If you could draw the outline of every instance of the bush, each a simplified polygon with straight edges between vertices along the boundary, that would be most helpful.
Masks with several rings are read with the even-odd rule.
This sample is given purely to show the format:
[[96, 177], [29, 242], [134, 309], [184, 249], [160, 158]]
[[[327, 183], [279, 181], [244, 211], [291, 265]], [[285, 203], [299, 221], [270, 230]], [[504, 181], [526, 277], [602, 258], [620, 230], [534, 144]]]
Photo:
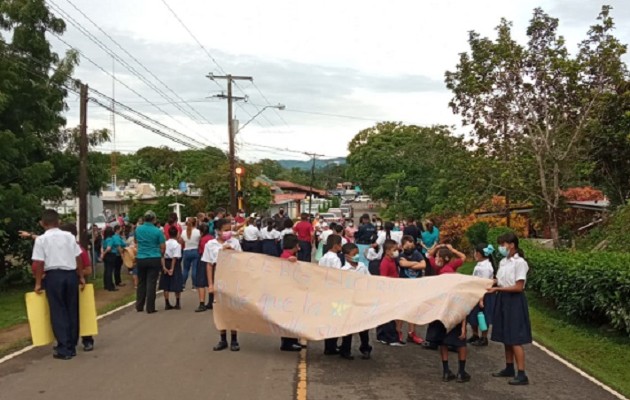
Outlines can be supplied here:
[[592, 253], [582, 252], [554, 251], [526, 248], [526, 258], [530, 266], [530, 273], [528, 277], [528, 288], [537, 292], [544, 298], [551, 300], [561, 312], [570, 317], [574, 317], [589, 322], [605, 323], [630, 336], [630, 275], [630, 254], [625, 253], [605, 252]]
[[496, 247], [498, 238], [499, 237], [507, 233], [514, 233], [514, 230], [505, 226], [497, 226], [499, 227], [494, 227], [488, 230], [487, 236], [488, 244], [491, 244]]
[[488, 236], [489, 226], [487, 222], [478, 222], [469, 227], [465, 234], [465, 235], [469, 242], [473, 247], [481, 243], [488, 244]]

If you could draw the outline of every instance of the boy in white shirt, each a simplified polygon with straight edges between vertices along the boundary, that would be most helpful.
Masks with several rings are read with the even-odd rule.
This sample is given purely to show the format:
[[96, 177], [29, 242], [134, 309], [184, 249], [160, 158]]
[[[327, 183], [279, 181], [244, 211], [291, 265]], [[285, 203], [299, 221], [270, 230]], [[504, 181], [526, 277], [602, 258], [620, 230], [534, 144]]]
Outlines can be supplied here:
[[[342, 250], [341, 237], [337, 235], [329, 235], [326, 245], [328, 251], [319, 261], [319, 266], [340, 269], [342, 268], [342, 264], [338, 254]], [[329, 338], [325, 340], [325, 346], [324, 355], [338, 355], [340, 352], [337, 346], [338, 338]], [[343, 353], [341, 357], [344, 357]]]
[[[219, 251], [224, 250], [242, 251], [239, 241], [232, 237], [231, 224], [229, 220], [225, 219], [220, 219], [215, 222], [215, 227], [216, 239], [209, 241], [206, 245], [201, 260], [207, 263], [208, 291], [210, 298], [209, 304], [212, 304], [214, 297], [214, 271], [216, 267]], [[221, 338], [219, 342], [213, 349], [215, 351], [220, 351], [228, 348], [227, 338], [225, 330], [221, 330], [220, 333]], [[240, 347], [237, 338], [237, 331], [231, 330], [230, 351], [239, 351]]]
[[[359, 261], [359, 248], [353, 243], [346, 243], [342, 248], [346, 263], [342, 269], [352, 271], [364, 275], [370, 275], [369, 271], [367, 266]], [[359, 333], [361, 344], [359, 349], [362, 355], [361, 358], [367, 360], [371, 358], [372, 347], [369, 343], [369, 330], [366, 330]], [[352, 334], [342, 337], [342, 343], [340, 349], [340, 356], [351, 361], [354, 358], [351, 354]]]

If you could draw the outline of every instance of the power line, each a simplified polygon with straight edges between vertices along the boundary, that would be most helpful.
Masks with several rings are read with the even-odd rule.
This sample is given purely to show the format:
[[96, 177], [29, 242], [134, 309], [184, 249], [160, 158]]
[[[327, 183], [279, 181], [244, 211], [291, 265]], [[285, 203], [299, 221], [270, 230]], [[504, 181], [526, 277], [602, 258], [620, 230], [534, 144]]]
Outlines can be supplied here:
[[[180, 102], [186, 104], [199, 118], [203, 120], [209, 124], [213, 124], [206, 117], [201, 114], [193, 107], [187, 102], [183, 99], [172, 89], [158, 77], [141, 62], [134, 56], [130, 53], [117, 41], [90, 18], [81, 10], [70, 0], [66, 0], [70, 5], [102, 33], [128, 56], [133, 60], [156, 80], [175, 96]], [[171, 99], [173, 104], [178, 103]]]
[[[76, 29], [110, 56], [114, 58], [130, 72], [134, 75], [150, 88], [157, 92], [160, 96], [172, 103], [172, 98], [171, 98], [134, 68], [121, 58], [112, 50], [93, 35], [69, 14], [51, 0], [46, 0], [55, 11], [59, 13], [73, 25]], [[90, 59], [78, 49], [72, 46], [64, 40], [57, 33], [50, 32], [65, 44], [79, 53], [94, 65], [140, 97], [149, 102], [146, 98], [125, 84], [116, 77], [107, 71], [99, 65]], [[187, 129], [189, 129], [169, 113], [155, 104], [154, 107]], [[172, 104], [191, 119], [196, 120], [194, 116], [184, 109], [178, 104]], [[195, 136], [204, 137], [195, 132]]]

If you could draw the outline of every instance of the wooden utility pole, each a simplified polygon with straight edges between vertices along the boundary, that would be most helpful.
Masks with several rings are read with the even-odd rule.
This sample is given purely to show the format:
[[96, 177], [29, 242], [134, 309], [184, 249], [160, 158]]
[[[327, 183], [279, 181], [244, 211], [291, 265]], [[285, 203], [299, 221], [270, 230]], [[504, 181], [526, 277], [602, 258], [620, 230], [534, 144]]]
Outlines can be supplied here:
[[88, 161], [88, 148], [87, 125], [88, 86], [85, 84], [81, 84], [80, 91], [80, 121], [79, 144], [79, 176], [78, 189], [79, 211], [79, 222], [78, 226], [79, 240], [84, 249], [88, 247], [87, 217], [88, 205], [87, 201], [88, 193], [88, 177], [87, 173]]
[[234, 127], [233, 114], [233, 101], [238, 100], [245, 100], [245, 97], [234, 97], [232, 91], [232, 83], [236, 80], [246, 80], [253, 81], [253, 78], [249, 76], [233, 76], [231, 75], [219, 76], [212, 74], [206, 75], [210, 80], [223, 79], [227, 80], [227, 96], [223, 95], [216, 96], [218, 97], [227, 99], [228, 105], [228, 124], [229, 146], [229, 165], [230, 173], [229, 177], [230, 199], [230, 206], [229, 208], [232, 215], [236, 215], [238, 206], [237, 203], [236, 172], [235, 138], [236, 134]]
[[308, 213], [312, 215], [312, 208], [313, 188], [315, 172], [316, 157], [321, 155], [313, 153], [303, 153], [308, 156], [312, 157], [311, 175], [310, 182], [309, 203], [309, 208]]

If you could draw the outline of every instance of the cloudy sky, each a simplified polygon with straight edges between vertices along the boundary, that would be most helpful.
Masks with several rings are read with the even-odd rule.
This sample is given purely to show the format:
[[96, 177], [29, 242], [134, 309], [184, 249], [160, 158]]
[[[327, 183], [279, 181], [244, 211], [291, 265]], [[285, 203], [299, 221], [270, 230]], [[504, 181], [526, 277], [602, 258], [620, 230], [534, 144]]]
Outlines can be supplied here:
[[[227, 149], [227, 120], [226, 101], [211, 97], [225, 90], [225, 81], [212, 82], [205, 77], [208, 73], [253, 76], [255, 85], [240, 81], [234, 95], [249, 97], [235, 107], [236, 116], [243, 124], [268, 104], [285, 104], [286, 110], [267, 109], [238, 134], [239, 155], [247, 160], [305, 158], [300, 152], [314, 152], [330, 157], [346, 155], [348, 143], [355, 134], [381, 120], [392, 120], [418, 124], [444, 124], [457, 126], [458, 120], [447, 107], [450, 96], [443, 82], [444, 72], [455, 67], [460, 52], [467, 51], [467, 31], [474, 30], [490, 36], [502, 16], [514, 22], [514, 36], [522, 41], [533, 9], [539, 6], [560, 20], [560, 32], [565, 36], [572, 51], [594, 21], [602, 4], [611, 4], [618, 29], [616, 34], [625, 43], [630, 43], [630, 7], [627, 0], [609, 0], [605, 3], [592, 0], [477, 0], [391, 0], [386, 2], [367, 0], [322, 0], [315, 2], [280, 0], [234, 0], [227, 2], [196, 0], [165, 0], [205, 49], [201, 48], [161, 0], [49, 0], [54, 11], [67, 13], [82, 28], [125, 61], [141, 78], [116, 61], [65, 17], [68, 27], [63, 39], [84, 54], [75, 75], [106, 95], [112, 95], [112, 77], [89, 62], [87, 57], [110, 74], [114, 70], [118, 81], [115, 85], [116, 99], [198, 142]], [[116, 142], [104, 145], [99, 149], [129, 152], [148, 145], [182, 146], [116, 117]], [[89, 108], [89, 128], [111, 128], [110, 113], [95, 105]], [[72, 95], [69, 99], [68, 124], [78, 123], [78, 99]], [[69, 47], [56, 38], [50, 37], [57, 51], [64, 52]], [[117, 45], [88, 20], [86, 15], [121, 46]], [[137, 64], [121, 47], [142, 64]]]

